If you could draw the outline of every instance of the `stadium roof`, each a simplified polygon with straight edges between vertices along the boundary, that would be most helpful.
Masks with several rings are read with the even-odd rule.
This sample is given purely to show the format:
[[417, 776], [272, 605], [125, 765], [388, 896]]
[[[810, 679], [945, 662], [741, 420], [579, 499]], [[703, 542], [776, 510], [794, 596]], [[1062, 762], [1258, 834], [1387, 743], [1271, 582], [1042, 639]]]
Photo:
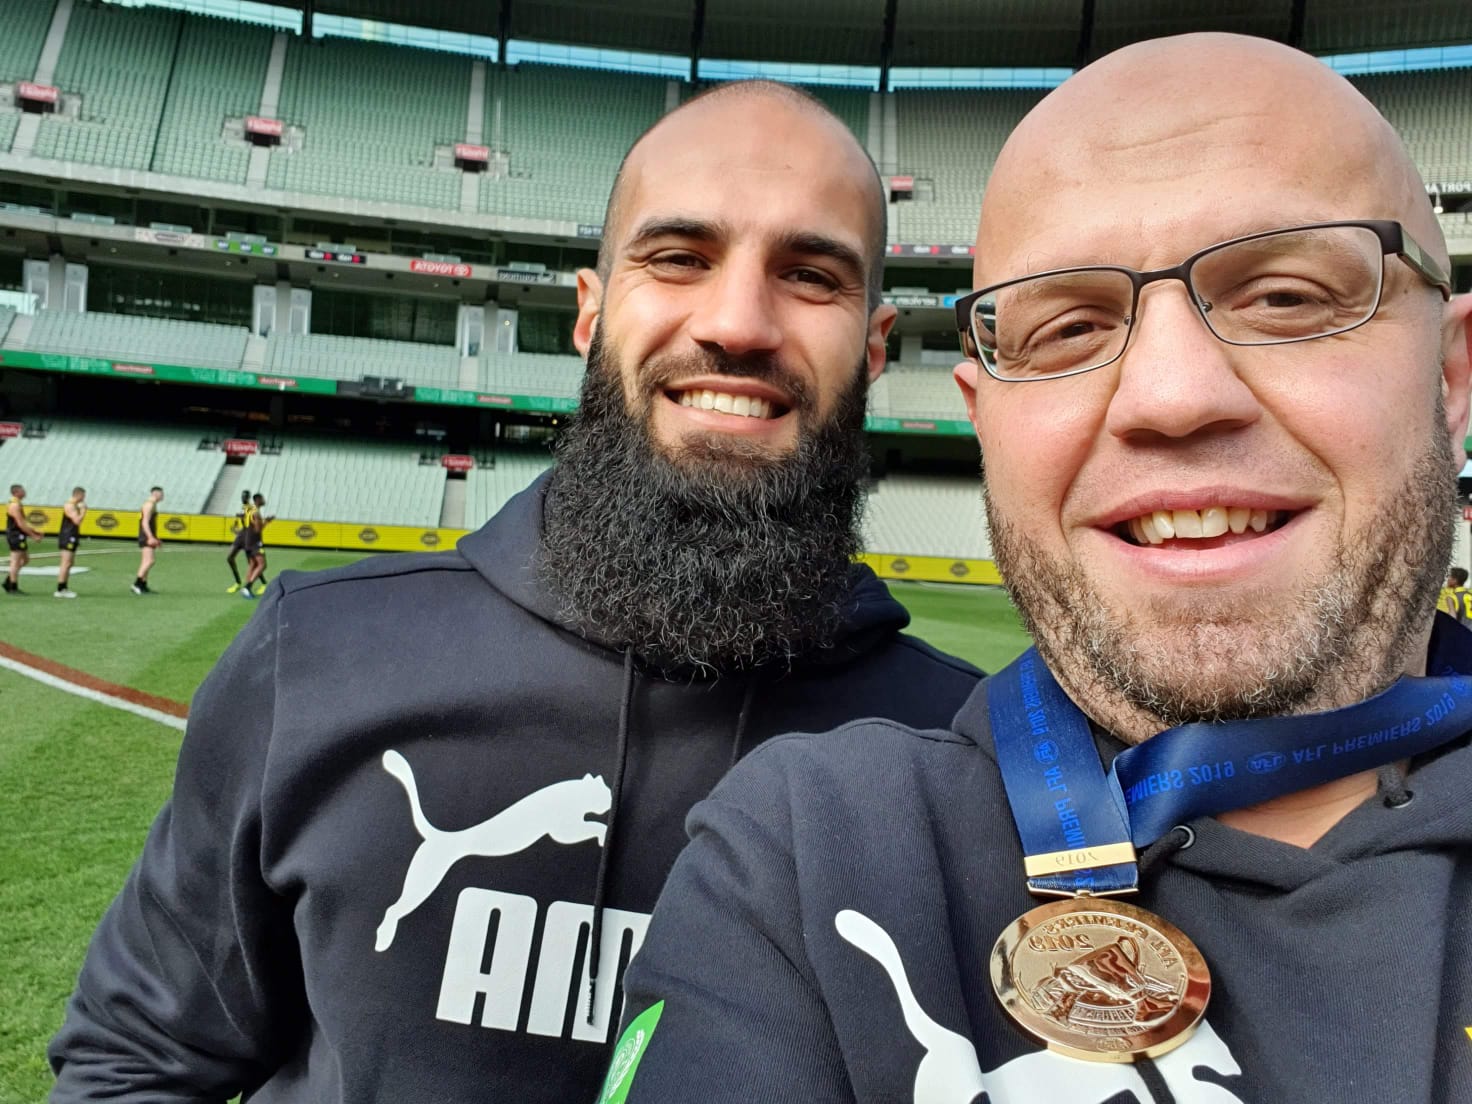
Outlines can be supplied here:
[[[311, 0], [313, 12], [495, 37], [508, 38], [686, 56], [697, 41], [699, 54], [707, 58], [862, 66], [971, 67], [1071, 67], [1139, 39], [1197, 30], [1230, 30], [1273, 38], [1319, 55], [1472, 43], [1472, 4], [1464, 0], [1231, 0], [1211, 4], [1164, 0], [480, 0]], [[266, 0], [277, 6], [301, 10], [310, 0]]]

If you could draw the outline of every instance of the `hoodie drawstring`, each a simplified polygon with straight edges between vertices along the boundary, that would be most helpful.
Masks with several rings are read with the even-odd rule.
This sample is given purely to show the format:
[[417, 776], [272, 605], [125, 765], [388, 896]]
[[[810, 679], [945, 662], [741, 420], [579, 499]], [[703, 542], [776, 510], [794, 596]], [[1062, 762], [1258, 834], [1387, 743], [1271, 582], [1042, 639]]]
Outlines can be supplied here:
[[631, 708], [634, 684], [634, 654], [631, 647], [624, 650], [624, 682], [616, 749], [616, 759], [604, 843], [601, 850], [592, 907], [592, 916], [588, 957], [589, 973], [588, 1007], [586, 1021], [591, 1026], [595, 1021], [596, 990], [600, 966], [603, 914], [614, 839], [615, 825], [627, 763]]
[[748, 724], [756, 686], [756, 680], [753, 676], [747, 683], [738, 715], [734, 736], [731, 756], [727, 768], [727, 772], [735, 766], [740, 757]]

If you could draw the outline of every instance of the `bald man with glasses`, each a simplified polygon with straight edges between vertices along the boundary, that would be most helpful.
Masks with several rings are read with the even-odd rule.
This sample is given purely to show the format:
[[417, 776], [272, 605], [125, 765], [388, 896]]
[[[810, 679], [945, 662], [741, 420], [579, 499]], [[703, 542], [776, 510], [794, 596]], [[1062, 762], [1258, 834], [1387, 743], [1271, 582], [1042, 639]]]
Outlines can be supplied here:
[[973, 292], [956, 305], [964, 359], [955, 373], [983, 450], [985, 501], [997, 563], [1037, 645], [977, 689], [946, 732], [875, 722], [765, 744], [690, 815], [691, 844], [676, 865], [627, 980], [626, 1028], [605, 1087], [606, 1101], [913, 1101], [918, 1104], [1451, 1102], [1472, 1099], [1472, 976], [1459, 965], [1472, 916], [1472, 635], [1435, 609], [1451, 553], [1469, 402], [1469, 297], [1452, 297], [1446, 248], [1420, 179], [1392, 128], [1356, 90], [1317, 60], [1262, 39], [1200, 34], [1128, 46], [1073, 76], [1024, 119], [1000, 155], [983, 200]]

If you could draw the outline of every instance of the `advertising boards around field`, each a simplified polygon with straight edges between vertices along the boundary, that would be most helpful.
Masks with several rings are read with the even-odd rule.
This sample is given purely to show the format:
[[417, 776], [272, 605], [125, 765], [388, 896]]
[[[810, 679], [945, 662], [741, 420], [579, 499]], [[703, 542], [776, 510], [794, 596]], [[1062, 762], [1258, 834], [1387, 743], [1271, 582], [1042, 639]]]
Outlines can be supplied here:
[[92, 508], [88, 510], [81, 527], [81, 534], [85, 537], [90, 536], [120, 538], [136, 538], [139, 530], [140, 516], [139, 511], [123, 511]]
[[24, 507], [24, 514], [28, 523], [45, 534], [53, 534], [59, 530], [62, 517], [62, 510], [58, 507], [36, 506], [27, 503]]
[[880, 578], [980, 585], [1001, 585], [1002, 580], [994, 562], [987, 560], [904, 555], [866, 552], [856, 557], [871, 568]]

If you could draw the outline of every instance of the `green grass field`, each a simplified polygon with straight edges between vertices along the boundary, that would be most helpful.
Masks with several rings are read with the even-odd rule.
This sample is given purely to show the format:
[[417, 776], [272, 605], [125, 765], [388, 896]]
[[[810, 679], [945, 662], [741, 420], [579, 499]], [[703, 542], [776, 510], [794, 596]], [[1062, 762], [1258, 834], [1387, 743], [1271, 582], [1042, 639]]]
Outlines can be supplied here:
[[[43, 1051], [60, 1018], [92, 929], [123, 879], [170, 787], [180, 733], [161, 724], [47, 687], [0, 668], [0, 696], [6, 721], [0, 756], [0, 937], [0, 1104], [29, 1104], [44, 1099], [51, 1082]], [[88, 541], [77, 563], [88, 570], [72, 577], [76, 601], [53, 600], [54, 576], [24, 574], [21, 597], [0, 596], [0, 640], [124, 686], [185, 702], [255, 606], [223, 591], [231, 581], [218, 546], [166, 545], [149, 580], [157, 593], [142, 599], [129, 591], [139, 555], [131, 543]], [[892, 592], [913, 613], [912, 632], [991, 671], [1008, 662], [1028, 643], [1004, 595], [995, 589], [898, 582]], [[314, 570], [353, 562], [358, 554], [270, 550], [271, 570]], [[54, 542], [45, 542], [32, 567], [55, 569]]]

